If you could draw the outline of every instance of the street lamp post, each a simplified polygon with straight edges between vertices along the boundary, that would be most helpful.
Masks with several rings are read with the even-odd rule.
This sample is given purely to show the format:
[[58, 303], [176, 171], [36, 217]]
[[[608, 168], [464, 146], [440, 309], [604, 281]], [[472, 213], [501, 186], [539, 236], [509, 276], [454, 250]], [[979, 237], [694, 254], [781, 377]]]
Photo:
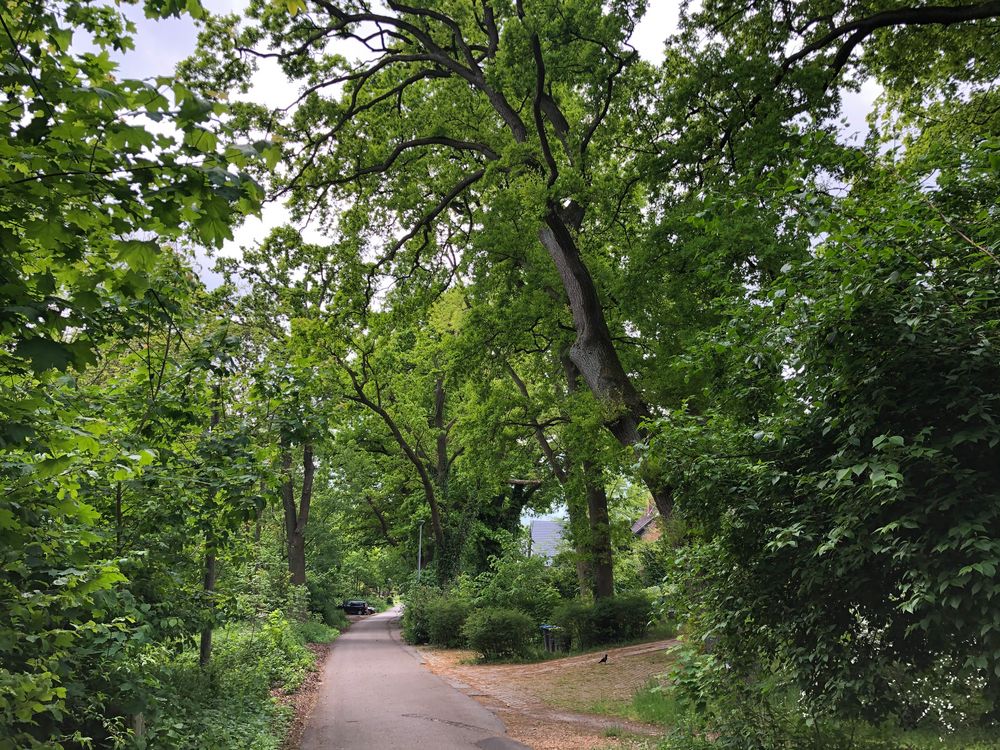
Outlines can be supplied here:
[[425, 522], [423, 519], [419, 523], [418, 548], [418, 560], [417, 581], [420, 581], [422, 565], [422, 529]]

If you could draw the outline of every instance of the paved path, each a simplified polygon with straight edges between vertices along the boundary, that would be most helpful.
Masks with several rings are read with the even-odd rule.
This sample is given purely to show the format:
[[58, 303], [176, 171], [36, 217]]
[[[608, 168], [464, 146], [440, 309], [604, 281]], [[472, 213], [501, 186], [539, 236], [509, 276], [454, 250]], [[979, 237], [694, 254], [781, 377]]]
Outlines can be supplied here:
[[421, 666], [420, 654], [401, 642], [398, 626], [399, 610], [395, 609], [357, 621], [336, 640], [325, 665], [315, 707], [303, 733], [302, 750], [464, 750], [472, 748], [483, 750], [514, 750], [527, 747], [506, 737], [503, 724], [493, 713]]

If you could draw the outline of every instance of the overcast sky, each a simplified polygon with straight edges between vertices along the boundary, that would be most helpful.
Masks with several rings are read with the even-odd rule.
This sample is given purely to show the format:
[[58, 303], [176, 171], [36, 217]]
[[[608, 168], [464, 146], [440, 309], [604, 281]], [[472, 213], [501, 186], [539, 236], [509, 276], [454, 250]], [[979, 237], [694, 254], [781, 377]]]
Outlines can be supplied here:
[[[118, 58], [122, 77], [147, 78], [171, 73], [178, 62], [193, 53], [198, 29], [190, 18], [150, 21], [144, 18], [141, 9], [134, 6], [126, 6], [126, 12], [136, 24], [135, 49]], [[650, 0], [648, 10], [630, 41], [644, 59], [656, 63], [663, 60], [664, 40], [676, 30], [679, 4], [676, 0]], [[272, 61], [264, 61], [254, 80], [249, 98], [271, 106], [285, 106], [294, 98], [295, 92]], [[261, 241], [270, 229], [287, 221], [288, 214], [281, 205], [268, 204], [261, 218], [250, 217], [235, 233], [235, 240], [228, 243], [222, 252], [228, 255], [239, 254], [239, 248]], [[862, 137], [867, 130], [865, 119], [878, 92], [877, 86], [868, 85], [858, 94], [845, 97], [845, 111], [848, 121], [842, 137]], [[213, 13], [240, 12], [247, 4], [246, 0], [203, 0], [204, 6]], [[221, 280], [208, 270], [212, 262], [201, 258], [201, 276], [209, 286], [216, 286]]]

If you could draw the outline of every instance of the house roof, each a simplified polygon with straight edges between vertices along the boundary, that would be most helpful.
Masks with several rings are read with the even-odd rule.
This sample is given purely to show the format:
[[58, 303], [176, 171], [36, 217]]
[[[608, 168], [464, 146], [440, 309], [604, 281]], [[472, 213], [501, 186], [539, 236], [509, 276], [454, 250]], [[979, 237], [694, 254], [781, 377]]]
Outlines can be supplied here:
[[651, 524], [658, 514], [657, 508], [651, 502], [645, 513], [632, 525], [631, 530], [634, 535], [638, 536]]

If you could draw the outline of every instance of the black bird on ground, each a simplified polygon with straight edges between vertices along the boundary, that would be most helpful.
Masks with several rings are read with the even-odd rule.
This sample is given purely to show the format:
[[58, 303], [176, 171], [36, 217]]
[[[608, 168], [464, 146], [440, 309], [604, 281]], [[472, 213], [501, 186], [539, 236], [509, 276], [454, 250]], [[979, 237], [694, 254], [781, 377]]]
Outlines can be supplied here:
[[608, 654], [607, 653], [599, 660], [599, 664], [607, 663], [608, 659]]

